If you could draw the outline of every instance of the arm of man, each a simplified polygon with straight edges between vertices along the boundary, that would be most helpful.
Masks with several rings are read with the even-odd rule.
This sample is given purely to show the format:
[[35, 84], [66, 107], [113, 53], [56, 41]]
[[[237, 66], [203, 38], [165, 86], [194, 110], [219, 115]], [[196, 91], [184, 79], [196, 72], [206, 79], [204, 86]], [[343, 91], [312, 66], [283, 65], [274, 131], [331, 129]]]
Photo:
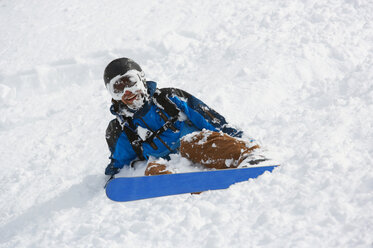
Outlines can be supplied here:
[[170, 99], [171, 100], [177, 105], [177, 106], [187, 117], [195, 126], [201, 130], [203, 129], [207, 129], [213, 131], [220, 131], [213, 126], [199, 113], [190, 107], [186, 102], [179, 99], [179, 98], [175, 96]]
[[202, 101], [196, 97], [189, 93], [183, 90], [175, 88], [164, 88], [161, 90], [178, 97], [184, 101], [184, 98], [190, 108], [194, 110], [200, 114], [213, 126], [219, 130], [233, 137], [242, 137], [243, 131], [237, 128], [232, 126], [226, 121], [224, 117], [213, 109], [208, 106]]
[[125, 133], [122, 133], [118, 139], [115, 147], [115, 151], [112, 156], [112, 163], [109, 164], [106, 170], [108, 173], [105, 172], [107, 175], [110, 171], [115, 172], [111, 174], [115, 174], [119, 172], [119, 169], [123, 168], [125, 165], [129, 166], [130, 164], [137, 156], [136, 152], [134, 151]]

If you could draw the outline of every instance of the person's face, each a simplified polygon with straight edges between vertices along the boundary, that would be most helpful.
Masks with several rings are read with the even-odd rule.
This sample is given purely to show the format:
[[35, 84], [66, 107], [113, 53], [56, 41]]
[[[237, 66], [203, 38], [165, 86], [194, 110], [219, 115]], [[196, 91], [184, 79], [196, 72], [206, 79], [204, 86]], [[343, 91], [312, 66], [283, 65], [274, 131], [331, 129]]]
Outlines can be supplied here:
[[134, 92], [128, 91], [130, 90], [125, 90], [125, 91], [121, 99], [122, 102], [128, 106], [131, 107], [137, 99], [138, 101], [141, 96], [141, 90], [138, 90]]
[[125, 104], [130, 108], [136, 110], [140, 108], [144, 103], [144, 99], [146, 92], [145, 93], [145, 88], [142, 81], [136, 77], [134, 76], [124, 76], [116, 81], [113, 85], [114, 91], [117, 94], [122, 94], [121, 99], [121, 101]]

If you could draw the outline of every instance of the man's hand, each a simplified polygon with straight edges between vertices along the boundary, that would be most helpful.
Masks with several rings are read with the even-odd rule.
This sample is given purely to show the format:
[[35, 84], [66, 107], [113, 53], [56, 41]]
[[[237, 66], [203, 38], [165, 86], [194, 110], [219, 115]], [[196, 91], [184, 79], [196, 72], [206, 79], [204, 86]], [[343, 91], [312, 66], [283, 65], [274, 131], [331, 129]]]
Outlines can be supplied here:
[[113, 167], [115, 166], [111, 163], [106, 167], [105, 171], [105, 175], [109, 175], [112, 176], [118, 173], [119, 173], [120, 169], [116, 167]]

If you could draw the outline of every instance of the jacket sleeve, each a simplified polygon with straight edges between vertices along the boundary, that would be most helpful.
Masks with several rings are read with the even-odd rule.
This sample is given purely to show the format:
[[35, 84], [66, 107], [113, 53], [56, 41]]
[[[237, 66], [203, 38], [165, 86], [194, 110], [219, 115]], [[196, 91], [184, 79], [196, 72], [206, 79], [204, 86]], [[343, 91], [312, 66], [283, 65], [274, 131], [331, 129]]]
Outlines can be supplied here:
[[196, 97], [189, 93], [183, 90], [175, 88], [163, 88], [162, 91], [167, 93], [173, 96], [176, 96], [186, 102], [188, 106], [200, 114], [213, 126], [217, 129], [233, 137], [242, 137], [243, 131], [240, 129], [229, 124], [224, 117], [213, 109], [208, 106], [202, 101]]
[[130, 165], [131, 161], [135, 160], [137, 156], [137, 155], [133, 149], [125, 133], [122, 133], [118, 139], [116, 144], [115, 151], [112, 156], [114, 160], [114, 167], [118, 168], [122, 168], [126, 165]]
[[171, 98], [170, 98], [177, 106], [187, 117], [195, 126], [201, 130], [203, 129], [207, 129], [213, 131], [220, 131], [213, 126], [199, 113], [190, 107], [186, 102], [179, 99], [179, 98], [175, 96]]

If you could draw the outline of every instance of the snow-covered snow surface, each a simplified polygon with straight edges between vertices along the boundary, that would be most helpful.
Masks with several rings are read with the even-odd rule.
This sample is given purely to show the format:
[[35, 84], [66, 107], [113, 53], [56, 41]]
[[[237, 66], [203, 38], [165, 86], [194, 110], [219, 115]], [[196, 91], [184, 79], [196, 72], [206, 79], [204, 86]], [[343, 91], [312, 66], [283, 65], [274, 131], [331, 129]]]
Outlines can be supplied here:
[[[336, 1], [294, 0], [260, 1], [256, 0], [182, 1], [161, 0], [117, 1], [53, 1], [1, 0], [0, 8], [0, 247], [300, 247], [373, 247], [373, 2], [369, 0]], [[206, 192], [199, 195], [188, 194], [124, 203], [112, 202], [106, 198], [103, 187], [107, 178], [103, 174], [109, 155], [104, 136], [107, 123], [113, 118], [109, 112], [110, 98], [102, 79], [103, 70], [110, 61], [121, 56], [131, 57], [141, 65], [148, 79], [157, 81], [160, 87], [174, 86], [191, 92], [224, 115], [230, 122], [261, 142], [271, 156], [281, 163], [281, 167], [256, 179], [234, 185], [226, 190]], [[121, 174], [134, 175], [142, 169], [137, 170], [124, 170]], [[181, 166], [188, 161], [180, 159]]]

